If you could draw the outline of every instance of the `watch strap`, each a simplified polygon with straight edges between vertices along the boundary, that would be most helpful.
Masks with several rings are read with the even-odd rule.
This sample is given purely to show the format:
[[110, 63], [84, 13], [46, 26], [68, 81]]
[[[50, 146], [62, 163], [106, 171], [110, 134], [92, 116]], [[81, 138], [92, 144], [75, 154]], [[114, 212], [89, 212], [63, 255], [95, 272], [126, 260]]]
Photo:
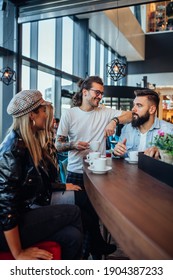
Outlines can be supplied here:
[[115, 117], [111, 119], [116, 122], [116, 125], [119, 125], [119, 121], [118, 117]]

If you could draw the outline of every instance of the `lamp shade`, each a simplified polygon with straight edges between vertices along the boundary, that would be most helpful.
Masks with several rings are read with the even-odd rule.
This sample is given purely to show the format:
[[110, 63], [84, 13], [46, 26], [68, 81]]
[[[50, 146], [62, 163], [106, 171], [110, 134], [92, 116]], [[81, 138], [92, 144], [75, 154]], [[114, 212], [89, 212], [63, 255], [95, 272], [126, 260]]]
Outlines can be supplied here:
[[121, 60], [117, 58], [117, 59], [114, 60], [109, 63], [106, 64], [107, 73], [107, 77], [110, 77], [112, 80], [117, 81], [121, 79], [126, 76], [126, 65], [127, 67], [126, 63], [122, 62]]
[[9, 85], [13, 82], [16, 81], [16, 72], [14, 70], [7, 66], [8, 67], [3, 68], [0, 72], [1, 74], [2, 72], [1, 78], [0, 78], [3, 83], [7, 85]]

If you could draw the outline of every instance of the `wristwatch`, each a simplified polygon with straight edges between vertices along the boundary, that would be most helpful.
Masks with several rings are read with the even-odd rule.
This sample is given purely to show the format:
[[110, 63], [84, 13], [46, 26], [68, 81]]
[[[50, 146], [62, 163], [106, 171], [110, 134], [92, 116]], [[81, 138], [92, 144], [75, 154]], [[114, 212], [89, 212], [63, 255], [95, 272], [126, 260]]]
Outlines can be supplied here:
[[111, 119], [116, 122], [116, 125], [119, 125], [119, 121], [118, 117], [115, 117]]

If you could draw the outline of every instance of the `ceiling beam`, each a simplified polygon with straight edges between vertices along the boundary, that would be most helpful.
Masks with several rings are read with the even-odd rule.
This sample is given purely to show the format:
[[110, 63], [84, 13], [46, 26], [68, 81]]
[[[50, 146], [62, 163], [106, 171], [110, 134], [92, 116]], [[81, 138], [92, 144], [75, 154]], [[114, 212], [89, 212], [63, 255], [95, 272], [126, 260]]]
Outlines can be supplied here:
[[99, 1], [100, 0], [84, 0], [86, 1], [78, 0], [70, 1], [66, 0], [58, 1], [39, 1], [29, 0], [27, 1], [14, 1], [18, 7], [19, 15], [18, 19], [18, 23], [22, 23], [26, 22], [52, 18], [56, 17], [60, 17], [74, 15], [94, 12], [99, 11], [108, 10], [117, 8], [130, 6], [144, 4], [152, 2], [161, 2], [161, 0], [118, 0], [107, 1], [103, 0]]

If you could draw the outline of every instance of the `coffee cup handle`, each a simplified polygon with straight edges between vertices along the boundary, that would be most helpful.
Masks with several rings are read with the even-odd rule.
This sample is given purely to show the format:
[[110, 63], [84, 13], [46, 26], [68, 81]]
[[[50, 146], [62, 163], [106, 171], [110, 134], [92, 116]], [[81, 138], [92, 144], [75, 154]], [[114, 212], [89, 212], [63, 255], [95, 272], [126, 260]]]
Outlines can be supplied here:
[[87, 160], [90, 160], [90, 156], [88, 155], [86, 155]]

